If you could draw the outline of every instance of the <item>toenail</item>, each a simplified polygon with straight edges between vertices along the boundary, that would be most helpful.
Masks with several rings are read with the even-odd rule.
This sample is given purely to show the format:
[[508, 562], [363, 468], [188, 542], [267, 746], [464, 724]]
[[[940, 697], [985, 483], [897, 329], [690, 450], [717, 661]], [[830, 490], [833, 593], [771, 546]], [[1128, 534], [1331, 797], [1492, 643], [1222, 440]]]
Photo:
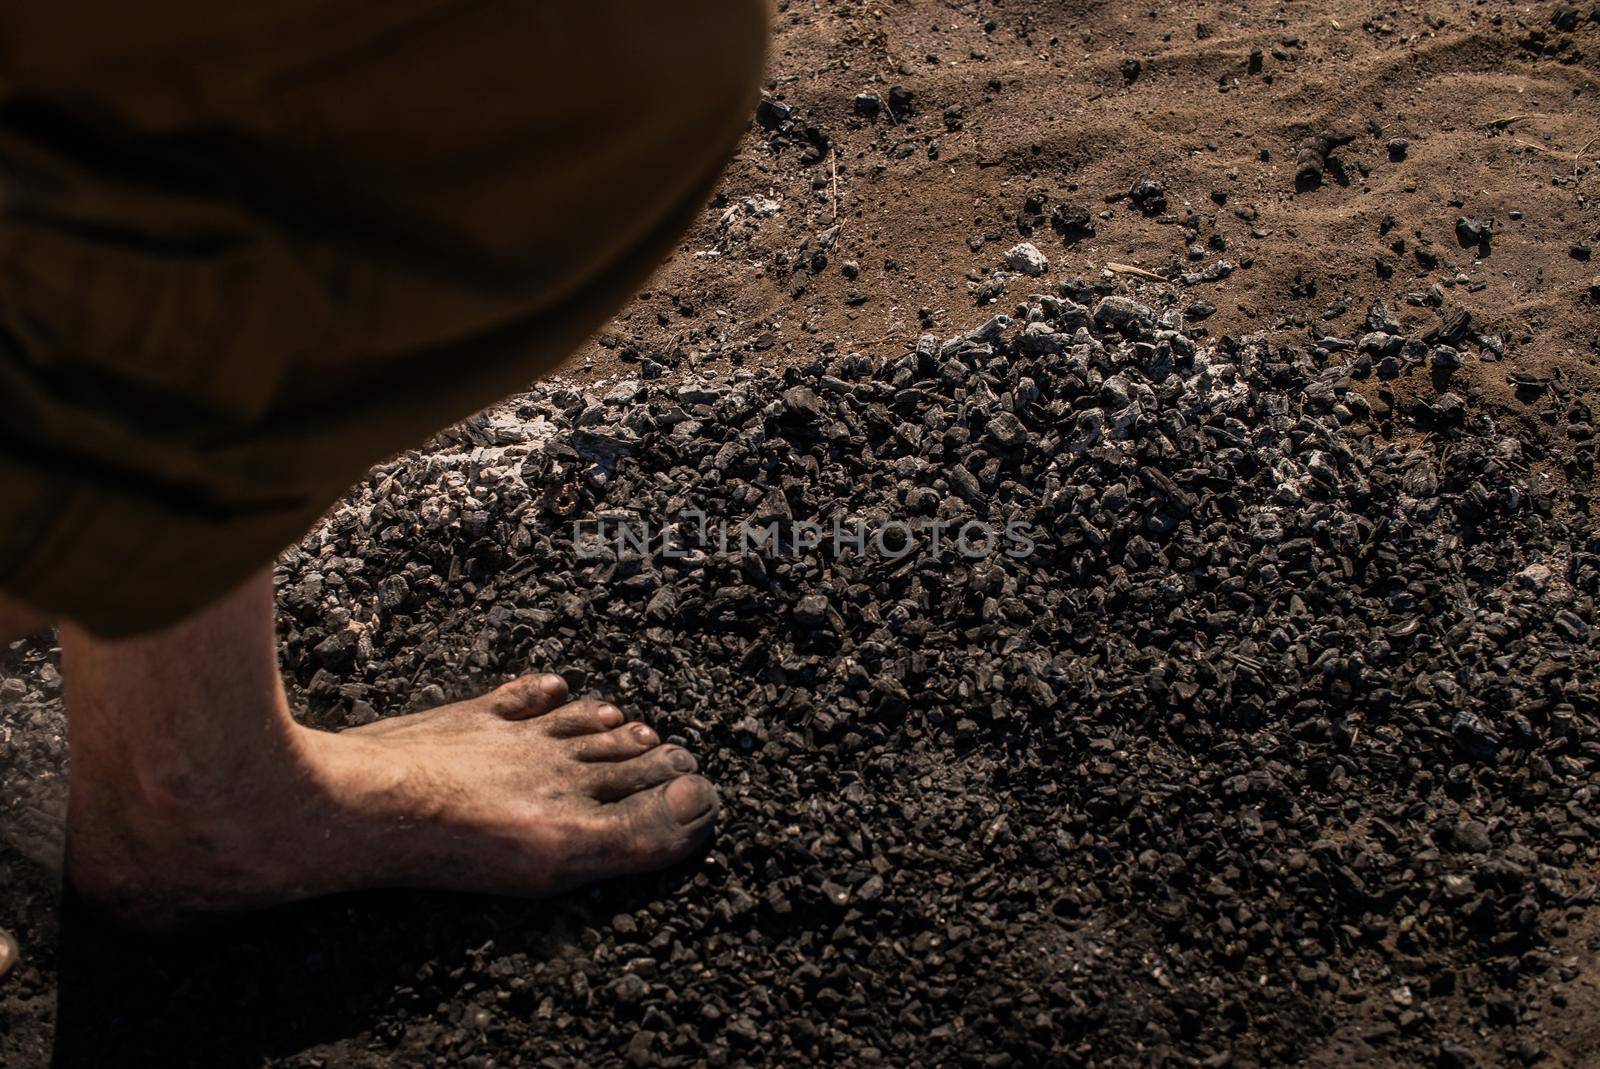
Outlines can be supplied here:
[[680, 749], [673, 749], [669, 755], [669, 762], [675, 770], [686, 773], [695, 771], [697, 767], [697, 761], [688, 751]]
[[565, 690], [565, 681], [558, 675], [543, 675], [539, 681], [540, 689], [548, 695], [553, 696], [560, 694]]
[[634, 725], [633, 732], [634, 736], [641, 742], [648, 745], [656, 743], [658, 739], [657, 733], [647, 726], [642, 724]]
[[665, 791], [665, 797], [670, 811], [679, 824], [689, 824], [713, 810], [718, 802], [716, 792], [708, 781], [698, 776], [683, 776], [669, 783]]
[[21, 955], [20, 948], [16, 940], [6, 930], [0, 929], [0, 977], [4, 976], [20, 959]]
[[622, 723], [623, 717], [619, 708], [613, 705], [605, 704], [598, 707], [597, 714], [602, 724], [609, 727], [616, 726]]

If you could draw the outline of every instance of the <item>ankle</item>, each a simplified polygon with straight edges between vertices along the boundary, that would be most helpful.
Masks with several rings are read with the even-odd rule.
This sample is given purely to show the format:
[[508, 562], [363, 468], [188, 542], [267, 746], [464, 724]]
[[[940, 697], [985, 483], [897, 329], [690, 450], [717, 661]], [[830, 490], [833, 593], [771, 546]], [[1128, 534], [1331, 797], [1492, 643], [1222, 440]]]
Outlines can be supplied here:
[[127, 822], [186, 831], [266, 822], [283, 813], [291, 791], [312, 781], [310, 747], [301, 736], [312, 731], [295, 725], [264, 745], [224, 756], [198, 754], [170, 744], [136, 744], [117, 748], [111, 753], [96, 753], [85, 747], [72, 753], [72, 795], [102, 813], [111, 808]]

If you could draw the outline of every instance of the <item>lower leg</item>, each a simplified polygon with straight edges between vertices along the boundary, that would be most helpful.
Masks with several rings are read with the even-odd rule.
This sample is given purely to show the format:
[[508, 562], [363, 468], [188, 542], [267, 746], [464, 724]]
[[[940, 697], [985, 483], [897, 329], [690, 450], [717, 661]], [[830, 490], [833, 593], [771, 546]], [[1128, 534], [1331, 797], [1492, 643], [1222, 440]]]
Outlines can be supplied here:
[[371, 886], [415, 886], [535, 895], [601, 877], [664, 866], [684, 857], [709, 834], [716, 797], [689, 755], [602, 702], [570, 702], [558, 676], [524, 677], [478, 699], [335, 734], [304, 728], [291, 718], [277, 670], [271, 579], [264, 572], [228, 598], [168, 630], [131, 639], [105, 642], [68, 625], [61, 632], [69, 725], [68, 878], [83, 897], [129, 920], [158, 925], [204, 914]]

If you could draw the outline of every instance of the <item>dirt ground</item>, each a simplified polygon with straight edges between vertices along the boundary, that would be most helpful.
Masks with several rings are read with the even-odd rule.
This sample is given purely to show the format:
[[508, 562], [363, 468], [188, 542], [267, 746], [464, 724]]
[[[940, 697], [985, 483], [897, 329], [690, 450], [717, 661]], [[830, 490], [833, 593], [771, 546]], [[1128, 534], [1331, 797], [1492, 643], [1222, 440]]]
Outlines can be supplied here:
[[[1205, 323], [1215, 334], [1356, 335], [1372, 301], [1382, 300], [1405, 329], [1434, 326], [1442, 311], [1464, 310], [1505, 344], [1500, 363], [1467, 367], [1469, 387], [1517, 412], [1508, 373], [1563, 376], [1592, 387], [1600, 361], [1594, 253], [1600, 221], [1594, 135], [1600, 129], [1599, 26], [1584, 8], [1574, 34], [1558, 32], [1550, 5], [1399, 3], [1377, 10], [1328, 1], [1266, 5], [1227, 3], [782, 4], [767, 92], [792, 110], [794, 131], [751, 130], [712, 207], [653, 285], [586, 354], [592, 374], [625, 374], [630, 356], [779, 363], [833, 347], [888, 355], [976, 303], [969, 277], [985, 277], [1024, 230], [1060, 271], [1091, 277], [1112, 262], [1172, 275], [1226, 258], [1239, 266], [1225, 281], [1191, 288], [1193, 298], [1217, 309]], [[1351, 136], [1320, 185], [1296, 183], [1297, 145], [1326, 131]], [[1086, 207], [1095, 233], [1066, 242], [1048, 222], [1056, 205]], [[1137, 211], [1123, 195], [1145, 177], [1164, 187], [1165, 210]], [[1462, 245], [1456, 223], [1464, 217], [1493, 226], [1488, 246]], [[858, 113], [854, 99], [865, 92], [886, 102], [876, 119]], [[895, 85], [912, 94], [903, 115], [886, 107]], [[825, 267], [815, 270], [814, 254], [835, 225]], [[806, 148], [825, 141], [835, 154], [827, 160]]]
[[[820, 355], [855, 352], [896, 359], [926, 331], [945, 337], [1075, 275], [1145, 297], [1175, 293], [1188, 318], [1218, 339], [1264, 332], [1286, 346], [1326, 337], [1358, 339], [1385, 320], [1392, 335], [1457, 337], [1461, 363], [1446, 385], [1515, 433], [1564, 508], [1587, 512], [1594, 473], [1573, 458], [1592, 438], [1600, 353], [1600, 6], [1453, 2], [1092, 3], [1064, 0], [779, 4], [766, 99], [711, 205], [647, 290], [579, 355], [567, 373], [578, 382], [808, 363]], [[169, 956], [130, 952], [81, 917], [65, 925], [46, 867], [61, 752], [59, 710], [8, 716], [0, 726], [0, 759], [13, 765], [0, 872], [0, 921], [22, 937], [29, 960], [0, 990], [0, 1065], [45, 1066], [54, 1029], [73, 1040], [57, 1064], [136, 1064], [108, 1053], [120, 1028], [150, 1034], [152, 1015], [170, 1017], [159, 1044], [168, 1065], [567, 1065], [578, 1050], [529, 1047], [523, 1030], [500, 1046], [462, 1042], [485, 991], [506, 983], [507, 954], [568, 960], [615, 941], [591, 927], [596, 910], [660, 917], [705, 878], [683, 875], [640, 892], [607, 890], [542, 907], [413, 896], [365, 896], [262, 920], [243, 938]], [[1303, 1060], [1312, 1065], [1600, 1065], [1600, 932], [1591, 907], [1596, 870], [1582, 861], [1572, 879], [1586, 887], [1548, 928], [1554, 979], [1515, 1010], [1442, 994], [1440, 1016], [1474, 1031], [1466, 1048], [1372, 1044], [1393, 1008], [1349, 1003], [1331, 1018], [1272, 1021], [1278, 1033], [1304, 1029]], [[1357, 384], [1377, 412], [1377, 434], [1407, 434], [1385, 418], [1441, 391], [1436, 374], [1382, 375]], [[993, 275], [1013, 244], [1031, 240], [1052, 264], [1045, 279]], [[37, 688], [49, 645], [18, 645], [2, 664]], [[189, 978], [257, 971], [257, 979], [208, 993]], [[507, 997], [533, 1021], [563, 1011], [520, 992]], [[348, 921], [350, 940], [321, 948], [313, 938]], [[1166, 1049], [1167, 1065], [1228, 1065]], [[586, 970], [561, 971], [562, 984], [588, 985]], [[185, 1061], [185, 1034], [206, 1057]]]

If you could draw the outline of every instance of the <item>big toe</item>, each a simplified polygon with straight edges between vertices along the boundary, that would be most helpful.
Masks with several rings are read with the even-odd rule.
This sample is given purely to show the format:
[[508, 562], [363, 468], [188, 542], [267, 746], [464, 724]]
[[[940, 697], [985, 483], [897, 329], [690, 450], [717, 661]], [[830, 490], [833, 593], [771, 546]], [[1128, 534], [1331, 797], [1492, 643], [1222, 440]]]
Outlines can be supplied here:
[[609, 833], [595, 837], [587, 879], [654, 871], [682, 860], [711, 837], [720, 807], [717, 791], [709, 781], [698, 775], [678, 775], [663, 785], [633, 794], [601, 809]]
[[720, 808], [720, 798], [713, 784], [704, 777], [696, 775], [684, 775], [670, 782], [662, 791], [663, 807], [679, 828], [690, 828], [708, 825], [715, 820]]

